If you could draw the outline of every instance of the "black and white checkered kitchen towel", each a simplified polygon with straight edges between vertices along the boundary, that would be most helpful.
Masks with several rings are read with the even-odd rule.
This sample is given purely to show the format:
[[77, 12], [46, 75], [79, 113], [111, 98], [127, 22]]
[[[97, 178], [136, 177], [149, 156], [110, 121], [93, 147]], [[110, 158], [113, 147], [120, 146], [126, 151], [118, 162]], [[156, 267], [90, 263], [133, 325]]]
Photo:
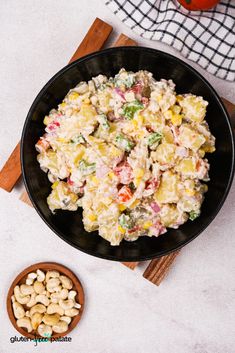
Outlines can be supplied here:
[[212, 74], [220, 78], [230, 81], [235, 81], [235, 0], [222, 0], [217, 6], [210, 10], [206, 11], [189, 11], [185, 9], [175, 0], [107, 0], [106, 5], [128, 26], [143, 37], [148, 39], [161, 41], [175, 48], [185, 57], [195, 62]]

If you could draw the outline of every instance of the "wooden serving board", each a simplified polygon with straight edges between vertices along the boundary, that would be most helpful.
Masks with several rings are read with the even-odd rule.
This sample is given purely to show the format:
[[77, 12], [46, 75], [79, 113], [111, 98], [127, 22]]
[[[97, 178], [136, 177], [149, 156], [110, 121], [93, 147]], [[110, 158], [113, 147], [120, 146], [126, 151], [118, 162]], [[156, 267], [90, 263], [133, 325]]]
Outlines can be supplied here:
[[[83, 56], [102, 49], [112, 31], [112, 26], [98, 18], [96, 18], [79, 46], [69, 61], [70, 63], [82, 57]], [[22, 174], [20, 162], [20, 142], [19, 142], [5, 164], [0, 172], [0, 187], [9, 192], [10, 193], [20, 178]], [[180, 251], [176, 251], [168, 255], [152, 260], [143, 273], [143, 277], [155, 284], [159, 286], [166, 275]], [[123, 34], [120, 35], [114, 44], [114, 46], [129, 46], [138, 45], [135, 41]], [[224, 104], [231, 118], [234, 125], [235, 125], [235, 104], [232, 103], [223, 98], [222, 99]], [[20, 196], [20, 200], [31, 206], [33, 206], [25, 190]], [[139, 262], [123, 262], [124, 265], [133, 270], [135, 269]]]

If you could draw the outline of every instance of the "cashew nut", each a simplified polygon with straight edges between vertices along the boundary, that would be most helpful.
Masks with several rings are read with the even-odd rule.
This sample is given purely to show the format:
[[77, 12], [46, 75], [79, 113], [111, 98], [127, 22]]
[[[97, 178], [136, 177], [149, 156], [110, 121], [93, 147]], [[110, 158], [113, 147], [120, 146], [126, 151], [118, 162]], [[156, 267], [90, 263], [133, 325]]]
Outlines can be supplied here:
[[43, 315], [40, 313], [37, 312], [33, 314], [31, 320], [32, 327], [35, 331], [36, 330], [38, 326], [39, 326], [42, 321], [42, 319]]
[[17, 322], [16, 322], [18, 327], [26, 328], [28, 332], [31, 332], [32, 331], [32, 327], [30, 318], [28, 317], [24, 317], [22, 318], [17, 320]]
[[45, 280], [45, 273], [42, 271], [38, 269], [37, 272], [37, 281], [42, 282]]
[[30, 294], [34, 293], [34, 289], [33, 286], [27, 285], [28, 284], [23, 284], [20, 286], [20, 290], [23, 295], [32, 295]]
[[52, 278], [56, 278], [60, 276], [60, 273], [58, 271], [54, 270], [52, 271], [48, 271], [46, 274], [46, 281], [47, 283], [49, 279]]
[[34, 306], [34, 304], [35, 306], [37, 302], [36, 301], [36, 295], [38, 294], [34, 293], [33, 293], [30, 298], [30, 301], [26, 304], [28, 308], [29, 307], [30, 308]]
[[72, 317], [65, 316], [61, 316], [60, 319], [62, 321], [64, 321], [69, 325], [72, 319], [70, 318]]
[[46, 306], [48, 306], [50, 302], [49, 298], [45, 295], [42, 294], [38, 294], [36, 297], [36, 301], [37, 303], [41, 303]]
[[60, 290], [62, 291], [56, 292], [51, 294], [51, 302], [54, 303], [59, 303], [57, 302], [61, 299], [66, 299], [68, 296], [68, 290], [64, 288], [65, 289]]
[[29, 278], [27, 278], [26, 281], [26, 285], [32, 285], [34, 281], [33, 279]]
[[59, 277], [62, 283], [63, 288], [70, 289], [72, 289], [73, 285], [72, 281], [66, 276], [61, 275], [60, 277]]
[[62, 290], [62, 286], [60, 285], [56, 287], [54, 287], [54, 292], [60, 292]]
[[50, 337], [52, 334], [52, 330], [51, 326], [43, 324], [41, 324], [39, 325], [37, 330], [40, 336], [45, 337]]
[[28, 295], [26, 296], [22, 295], [21, 291], [20, 293], [20, 289], [18, 285], [14, 288], [14, 293], [16, 301], [17, 301], [21, 304], [25, 304], [29, 302], [30, 298], [30, 296]]
[[26, 280], [26, 284], [28, 285], [32, 285], [35, 279], [37, 278], [37, 274], [33, 272], [29, 273]]
[[14, 303], [16, 300], [14, 295], [12, 295], [11, 298], [12, 303]]
[[47, 283], [46, 287], [49, 292], [51, 293], [55, 291], [55, 288], [59, 286], [60, 282], [59, 278], [52, 278], [48, 280]]
[[68, 295], [68, 299], [72, 299], [75, 303], [74, 304], [74, 308], [78, 308], [77, 309], [81, 308], [81, 305], [79, 303], [75, 302], [75, 298], [77, 294], [77, 292], [73, 290], [69, 292]]
[[57, 333], [63, 333], [67, 331], [68, 330], [68, 326], [67, 322], [63, 321], [59, 321], [58, 323], [52, 326], [52, 330]]
[[52, 326], [57, 324], [60, 319], [60, 315], [56, 313], [57, 314], [48, 314], [46, 313], [43, 317], [42, 321], [47, 325], [51, 325]]
[[81, 304], [80, 304], [76, 302], [75, 301], [74, 308], [80, 309], [81, 308]]
[[79, 312], [80, 311], [75, 308], [70, 308], [72, 309], [65, 310], [65, 316], [73, 317], [77, 315], [78, 315]]
[[25, 315], [26, 317], [30, 317], [30, 312], [28, 311], [26, 311]]
[[30, 316], [32, 317], [33, 314], [37, 312], [40, 313], [45, 313], [46, 311], [46, 307], [42, 304], [37, 304], [33, 306], [30, 310]]
[[34, 272], [32, 272], [28, 274], [27, 277], [29, 279], [33, 279], [33, 280], [37, 278], [37, 274]]
[[77, 292], [73, 290], [69, 291], [68, 295], [68, 299], [71, 299], [75, 301], [75, 298], [77, 294]]
[[20, 319], [24, 317], [25, 315], [25, 311], [23, 307], [20, 303], [16, 302], [14, 302], [12, 306], [13, 308], [14, 315], [16, 319]]
[[34, 290], [37, 294], [43, 294], [44, 290], [45, 292], [45, 287], [42, 282], [36, 281], [35, 281], [33, 286]]
[[59, 302], [60, 307], [65, 310], [67, 310], [73, 308], [74, 304], [74, 301], [72, 299], [64, 300], [60, 299]]
[[64, 310], [59, 305], [55, 303], [51, 303], [47, 308], [47, 313], [50, 314], [58, 313], [61, 316], [65, 315], [64, 314]]

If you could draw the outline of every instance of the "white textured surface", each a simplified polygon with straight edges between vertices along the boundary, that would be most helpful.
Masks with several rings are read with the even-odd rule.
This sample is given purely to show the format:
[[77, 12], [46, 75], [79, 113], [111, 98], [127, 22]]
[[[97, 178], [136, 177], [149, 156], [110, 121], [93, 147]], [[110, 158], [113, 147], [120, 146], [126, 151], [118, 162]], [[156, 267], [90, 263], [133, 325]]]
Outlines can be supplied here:
[[[133, 272], [120, 264], [97, 259], [77, 251], [62, 241], [49, 230], [33, 209], [18, 200], [21, 189], [21, 184], [10, 195], [0, 189], [0, 229], [1, 241], [0, 252], [1, 266], [0, 289], [1, 324], [0, 335], [0, 353], [23, 353], [35, 350], [45, 353], [53, 349], [57, 352], [124, 353], [235, 353], [235, 282], [234, 278], [235, 264], [234, 250], [235, 246], [235, 190], [234, 184], [223, 208], [215, 220], [203, 234], [183, 249], [166, 279], [159, 288], [141, 278], [140, 270]], [[174, 50], [157, 42], [150, 43], [131, 33], [105, 6], [101, 0], [42, 0], [0, 0], [0, 80], [1, 84], [0, 107], [0, 169], [19, 138], [26, 114], [35, 96], [47, 80], [67, 62], [96, 15], [114, 25], [114, 39], [118, 31], [122, 31], [138, 40], [141, 44], [154, 47], [176, 54]], [[83, 282], [86, 294], [86, 309], [81, 324], [71, 333], [72, 343], [42, 343], [36, 348], [33, 343], [10, 343], [10, 337], [18, 334], [12, 326], [8, 319], [5, 306], [7, 290], [17, 273], [29, 265], [39, 261], [57, 261], [70, 267]], [[233, 84], [216, 79], [193, 64], [209, 80], [220, 94], [235, 102], [235, 88]]]

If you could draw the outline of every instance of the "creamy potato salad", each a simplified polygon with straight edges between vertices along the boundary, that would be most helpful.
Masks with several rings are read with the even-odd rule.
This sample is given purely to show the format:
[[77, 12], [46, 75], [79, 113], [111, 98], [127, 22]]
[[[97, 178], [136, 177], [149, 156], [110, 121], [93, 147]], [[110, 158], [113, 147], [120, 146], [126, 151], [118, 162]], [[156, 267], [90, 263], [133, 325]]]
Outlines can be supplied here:
[[170, 80], [156, 81], [149, 71], [130, 72], [123, 69], [114, 77], [107, 78], [103, 75], [99, 75], [88, 82], [80, 82], [77, 86], [70, 90], [58, 108], [51, 110], [44, 119], [45, 133], [36, 144], [36, 148], [39, 153], [37, 158], [42, 170], [47, 173], [53, 188], [47, 200], [50, 209], [53, 213], [58, 209], [76, 211], [79, 207], [83, 207], [83, 222], [87, 232], [98, 230], [99, 235], [114, 245], [119, 245], [123, 239], [130, 241], [136, 240], [139, 236], [158, 236], [166, 232], [168, 228], [177, 228], [189, 219], [192, 221], [200, 215], [200, 210], [207, 187], [209, 164], [204, 155], [215, 151], [215, 137], [211, 134], [205, 118], [208, 103], [201, 97], [188, 93], [180, 95], [176, 93], [174, 83]]

